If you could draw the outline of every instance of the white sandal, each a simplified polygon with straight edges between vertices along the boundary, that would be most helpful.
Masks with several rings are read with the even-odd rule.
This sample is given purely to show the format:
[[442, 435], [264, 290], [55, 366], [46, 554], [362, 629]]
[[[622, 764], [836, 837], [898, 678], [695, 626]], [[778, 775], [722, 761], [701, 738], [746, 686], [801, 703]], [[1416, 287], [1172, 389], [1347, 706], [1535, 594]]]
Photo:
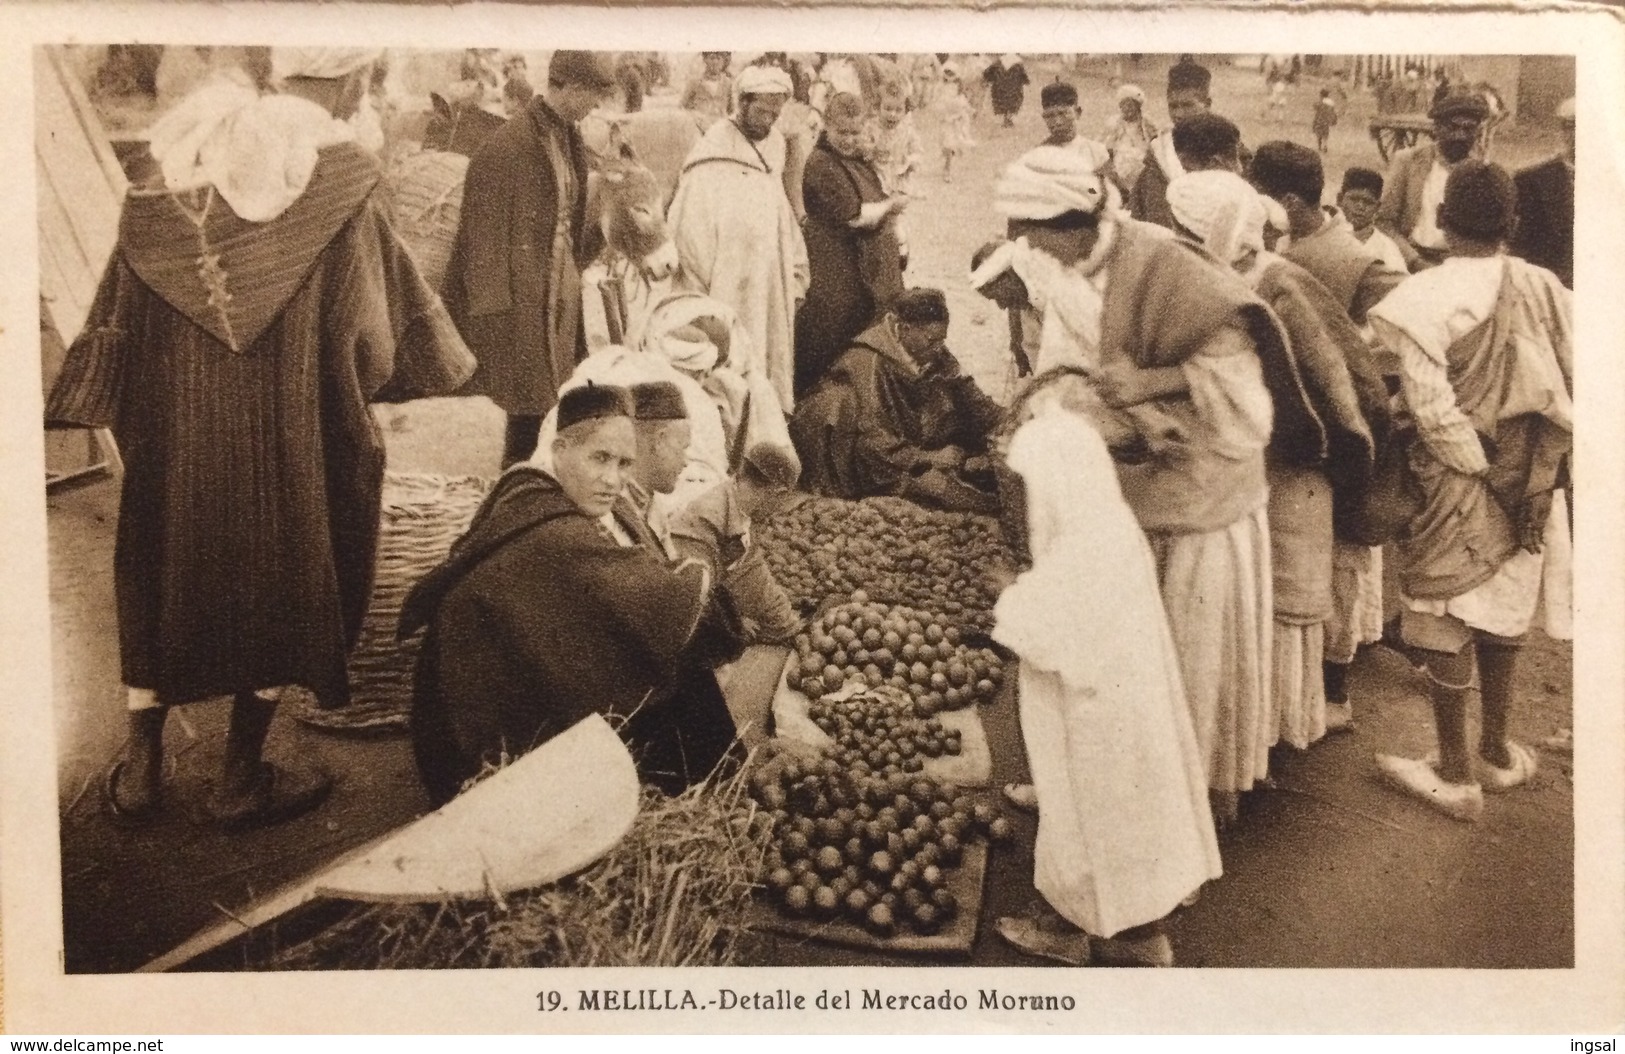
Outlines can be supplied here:
[[1442, 779], [1429, 759], [1412, 759], [1391, 755], [1377, 754], [1376, 762], [1385, 780], [1391, 785], [1424, 801], [1458, 821], [1475, 822], [1481, 817], [1483, 810], [1483, 790], [1479, 784], [1455, 784]]
[[1538, 769], [1538, 758], [1532, 750], [1523, 744], [1508, 740], [1505, 745], [1513, 763], [1506, 768], [1501, 768], [1481, 757], [1475, 759], [1475, 773], [1486, 791], [1498, 793], [1507, 791], [1528, 783]]

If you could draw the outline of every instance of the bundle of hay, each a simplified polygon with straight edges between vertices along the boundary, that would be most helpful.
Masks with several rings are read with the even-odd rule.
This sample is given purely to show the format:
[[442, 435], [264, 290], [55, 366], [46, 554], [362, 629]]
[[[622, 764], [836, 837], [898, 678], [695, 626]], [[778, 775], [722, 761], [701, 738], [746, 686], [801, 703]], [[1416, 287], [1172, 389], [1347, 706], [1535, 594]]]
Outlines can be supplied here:
[[316, 938], [278, 952], [264, 967], [275, 970], [485, 968], [597, 966], [715, 966], [733, 963], [751, 893], [762, 866], [770, 824], [748, 796], [746, 776], [739, 774], [725, 781], [704, 783], [670, 799], [648, 788], [636, 822], [622, 843], [587, 870], [549, 886], [503, 899], [416, 905], [387, 904], [359, 907]]

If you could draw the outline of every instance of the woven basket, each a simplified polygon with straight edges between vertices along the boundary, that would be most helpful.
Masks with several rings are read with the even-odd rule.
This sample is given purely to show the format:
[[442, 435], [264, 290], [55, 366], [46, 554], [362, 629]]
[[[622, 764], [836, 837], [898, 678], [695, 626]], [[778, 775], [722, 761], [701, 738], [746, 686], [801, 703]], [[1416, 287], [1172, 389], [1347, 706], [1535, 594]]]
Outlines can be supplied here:
[[331, 731], [390, 732], [406, 729], [411, 705], [412, 681], [421, 636], [397, 643], [396, 630], [403, 601], [415, 582], [445, 558], [453, 543], [461, 536], [494, 482], [484, 477], [452, 477], [393, 473], [386, 476], [381, 511], [381, 529], [374, 586], [360, 639], [348, 660], [352, 704], [344, 708], [321, 709], [311, 694], [301, 689], [288, 689], [284, 696], [298, 721]]
[[423, 151], [404, 158], [391, 170], [390, 181], [397, 230], [431, 288], [439, 289], [447, 267], [454, 239], [459, 225], [464, 184], [470, 158], [460, 154], [442, 151]]

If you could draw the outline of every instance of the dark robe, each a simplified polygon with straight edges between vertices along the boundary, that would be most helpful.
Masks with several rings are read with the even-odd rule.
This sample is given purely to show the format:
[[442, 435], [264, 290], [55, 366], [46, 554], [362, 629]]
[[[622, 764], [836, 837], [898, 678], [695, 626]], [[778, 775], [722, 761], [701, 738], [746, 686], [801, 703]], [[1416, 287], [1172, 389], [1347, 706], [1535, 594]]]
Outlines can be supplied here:
[[1342, 223], [1335, 222], [1329, 214], [1323, 213], [1324, 219], [1321, 227], [1312, 234], [1292, 240], [1280, 254], [1309, 272], [1340, 302], [1344, 311], [1355, 325], [1365, 326], [1368, 311], [1407, 277], [1407, 273], [1394, 270], [1383, 262]]
[[899, 246], [891, 220], [870, 231], [851, 228], [863, 205], [886, 200], [877, 172], [867, 161], [840, 156], [822, 136], [806, 162], [803, 179], [803, 197], [806, 214], [803, 230], [809, 261], [809, 288], [795, 319], [795, 365], [794, 390], [797, 400], [810, 391], [834, 361], [862, 331], [877, 321], [891, 306], [903, 288]]
[[[442, 289], [447, 307], [479, 361], [479, 371], [465, 392], [486, 395], [508, 414], [543, 415], [557, 402], [558, 389], [587, 351], [580, 319], [579, 271], [596, 257], [603, 245], [601, 230], [586, 220], [588, 154], [577, 129], [563, 121], [538, 97], [481, 145], [468, 165], [459, 224]], [[572, 201], [560, 203], [549, 139], [570, 162], [574, 185]], [[559, 209], [568, 209], [569, 259], [557, 260], [554, 253]], [[555, 288], [559, 267], [573, 269], [575, 287]]]
[[1336, 510], [1360, 507], [1374, 468], [1374, 446], [1353, 371], [1365, 368], [1366, 390], [1376, 397], [1386, 396], [1379, 377], [1369, 366], [1369, 350], [1336, 296], [1304, 268], [1278, 256], [1262, 267], [1255, 289], [1280, 322], [1309, 407], [1322, 426], [1326, 438], [1324, 463], [1289, 465], [1272, 456], [1267, 459], [1270, 476], [1269, 514], [1274, 611], [1278, 622], [1307, 625], [1324, 620], [1332, 611], [1333, 544]]
[[1020, 111], [1024, 102], [1024, 90], [1030, 79], [1023, 64], [1017, 63], [1007, 67], [996, 61], [985, 69], [982, 77], [989, 85], [993, 113], [998, 116], [1013, 116]]
[[[1232, 327], [1248, 335], [1260, 359], [1263, 383], [1274, 405], [1269, 454], [1277, 462], [1297, 466], [1319, 466], [1326, 455], [1326, 431], [1312, 410], [1278, 320], [1241, 280], [1198, 246], [1144, 223], [1120, 219], [1107, 263], [1109, 278], [1103, 299], [1101, 349], [1103, 365], [1124, 362], [1141, 369], [1180, 366], [1200, 352], [1221, 328]], [[1213, 447], [1200, 409], [1186, 392], [1147, 403], [1172, 416], [1186, 438], [1142, 459], [1118, 463], [1124, 496], [1147, 532], [1192, 533], [1222, 529], [1255, 509], [1265, 489], [1263, 458], [1236, 458]], [[1146, 311], [1146, 304], [1166, 305], [1163, 310]]]
[[1574, 170], [1563, 158], [1557, 157], [1519, 172], [1515, 176], [1518, 213], [1517, 227], [1509, 248], [1513, 254], [1554, 273], [1565, 287], [1573, 289]]
[[280, 216], [266, 223], [244, 222], [215, 194], [133, 190], [123, 206], [118, 243], [81, 334], [73, 344], [45, 408], [48, 423], [113, 429], [125, 463], [114, 565], [123, 681], [172, 704], [290, 683], [310, 688], [324, 707], [348, 702], [345, 654], [359, 634], [373, 579], [385, 446], [368, 404], [451, 392], [468, 378], [474, 364], [440, 302], [391, 228], [378, 193], [378, 164], [352, 143], [323, 148], [305, 193]]
[[[415, 586], [403, 606], [400, 629], [403, 638], [427, 626], [415, 678], [412, 724], [415, 757], [423, 783], [436, 805], [449, 800], [487, 764], [526, 753], [595, 712], [616, 719], [668, 705], [686, 683], [681, 671], [707, 608], [702, 569], [694, 565], [679, 572], [646, 544], [622, 546], [601, 520], [582, 513], [550, 476], [529, 466], [518, 466], [503, 475], [447, 558]], [[619, 729], [635, 746], [647, 741], [630, 722]], [[619, 518], [624, 528], [639, 539], [638, 525]]]
[[[737, 608], [719, 573], [712, 569], [712, 591], [692, 642], [681, 656], [664, 704], [644, 707], [630, 718], [622, 733], [635, 753], [642, 778], [673, 795], [720, 769], [725, 774], [744, 759], [737, 728], [715, 675], [715, 667], [738, 658], [744, 647], [744, 628], [737, 618]], [[616, 504], [615, 517], [642, 547], [669, 561], [665, 546], [648, 518], [654, 496], [633, 480]]]
[[1170, 229], [1174, 229], [1175, 223], [1171, 209], [1167, 201], [1167, 193], [1170, 181], [1157, 157], [1155, 150], [1148, 149], [1145, 163], [1126, 204], [1132, 218]]
[[993, 498], [955, 469], [944, 470], [930, 464], [927, 455], [952, 444], [971, 456], [986, 454], [989, 434], [1003, 417], [1001, 408], [962, 373], [948, 352], [923, 368], [914, 362], [886, 322], [866, 330], [840, 358], [809, 397], [800, 402], [789, 427], [803, 464], [802, 487], [814, 493], [851, 499], [883, 495], [897, 496], [935, 507], [990, 513], [996, 510]]

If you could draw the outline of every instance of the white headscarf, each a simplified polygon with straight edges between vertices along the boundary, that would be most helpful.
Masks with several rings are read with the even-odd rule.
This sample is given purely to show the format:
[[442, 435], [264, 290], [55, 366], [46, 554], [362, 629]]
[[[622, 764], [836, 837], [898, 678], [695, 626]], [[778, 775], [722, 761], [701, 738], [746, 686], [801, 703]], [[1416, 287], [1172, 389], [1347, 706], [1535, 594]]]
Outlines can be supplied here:
[[1137, 85], [1125, 83], [1116, 90], [1115, 98], [1118, 103], [1131, 99], [1140, 104], [1143, 109], [1146, 103], [1146, 96], [1144, 91]]
[[1097, 215], [1113, 201], [1107, 182], [1096, 173], [1081, 154], [1069, 148], [1045, 145], [1030, 150], [1005, 168], [994, 185], [994, 208], [1000, 215], [1017, 220], [1050, 220], [1071, 210]]
[[164, 177], [166, 188], [177, 190], [212, 185], [238, 216], [252, 222], [266, 222], [280, 216], [306, 189], [322, 147], [355, 138], [353, 129], [313, 102], [290, 95], [261, 95], [243, 79], [227, 76], [206, 83], [157, 121], [149, 131], [149, 148]]
[[631, 343], [644, 351], [661, 353], [677, 368], [695, 374], [709, 373], [721, 363], [742, 375], [753, 370], [748, 335], [731, 307], [711, 297], [694, 293], [676, 293], [665, 297], [652, 308]]
[[275, 81], [298, 77], [317, 79], [339, 79], [371, 65], [383, 57], [384, 49], [370, 48], [312, 48], [274, 47], [271, 55], [272, 77]]
[[740, 96], [762, 94], [774, 94], [793, 95], [793, 87], [789, 74], [779, 67], [751, 65], [744, 68], [738, 75], [735, 81], [735, 92]]
[[1176, 221], [1199, 238], [1207, 250], [1220, 261], [1234, 267], [1241, 267], [1265, 248], [1263, 233], [1268, 211], [1260, 194], [1240, 176], [1228, 171], [1205, 170], [1180, 176], [1168, 185], [1167, 199]]

